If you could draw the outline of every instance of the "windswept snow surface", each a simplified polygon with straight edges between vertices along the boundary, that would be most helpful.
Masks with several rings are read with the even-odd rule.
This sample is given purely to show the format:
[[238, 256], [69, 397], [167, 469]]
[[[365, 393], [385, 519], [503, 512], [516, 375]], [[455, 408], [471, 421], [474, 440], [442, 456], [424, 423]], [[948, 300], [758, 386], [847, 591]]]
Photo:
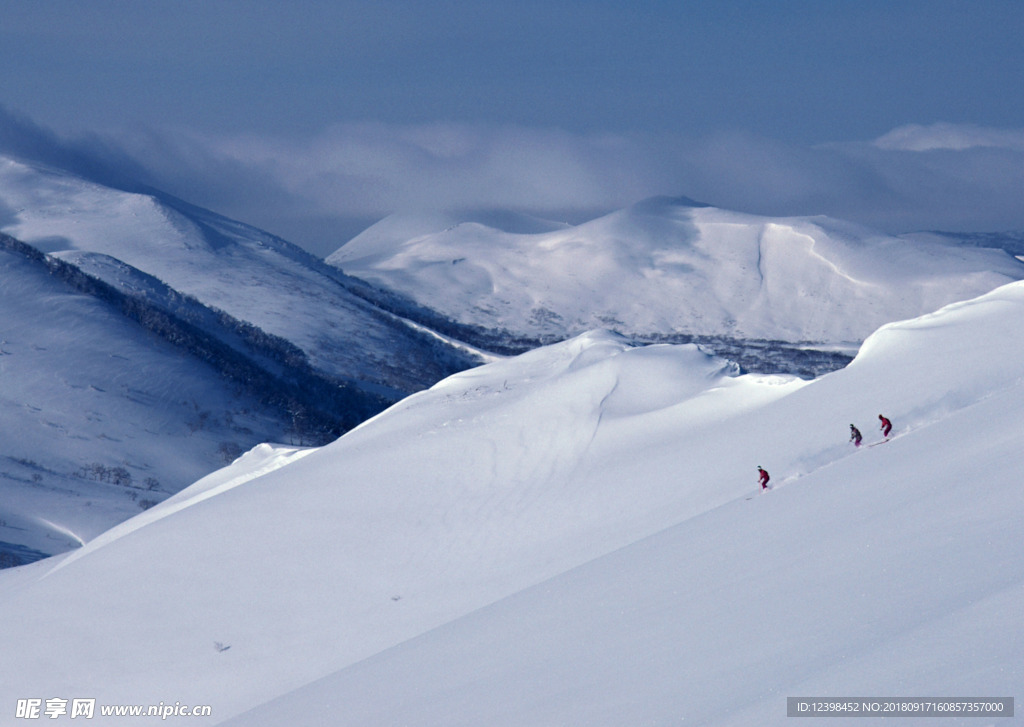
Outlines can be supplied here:
[[117, 280], [117, 268], [97, 257], [114, 258], [156, 278], [172, 288], [269, 333], [292, 342], [305, 353], [314, 369], [338, 379], [362, 382], [397, 399], [396, 392], [412, 392], [470, 364], [468, 358], [356, 297], [337, 281], [335, 271], [279, 238], [173, 199], [112, 189], [60, 171], [0, 156], [0, 231], [85, 269], [116, 287], [134, 282]]
[[[1024, 282], [920, 318], [886, 326], [870, 337], [850, 367], [813, 381], [748, 375], [690, 345], [633, 348], [612, 334], [597, 332], [451, 377], [397, 405], [321, 450], [264, 448], [69, 555], [0, 573], [0, 621], [18, 626], [0, 631], [0, 712], [10, 724], [17, 698], [89, 696], [101, 704], [211, 704], [213, 715], [194, 724], [282, 725], [786, 724], [786, 696], [1020, 696], [1024, 667], [1020, 604], [1024, 591], [1024, 492], [1018, 484], [1024, 402]], [[879, 412], [894, 420], [896, 437], [884, 446], [855, 449], [845, 441], [852, 421], [874, 442]], [[774, 492], [756, 493], [757, 464], [772, 472]], [[952, 717], [942, 724], [998, 724]]]
[[326, 260], [351, 275], [400, 294], [461, 323], [535, 339], [563, 338], [594, 327], [614, 329], [628, 335], [686, 334], [797, 342], [858, 343], [882, 324], [923, 314], [952, 302], [972, 298], [1012, 280], [1024, 278], [1024, 264], [1002, 251], [894, 238], [830, 218], [767, 218], [703, 206], [686, 199], [655, 198], [577, 226], [527, 230], [484, 217], [468, 217], [460, 224], [428, 215], [418, 224], [409, 215], [383, 220], [340, 248]]

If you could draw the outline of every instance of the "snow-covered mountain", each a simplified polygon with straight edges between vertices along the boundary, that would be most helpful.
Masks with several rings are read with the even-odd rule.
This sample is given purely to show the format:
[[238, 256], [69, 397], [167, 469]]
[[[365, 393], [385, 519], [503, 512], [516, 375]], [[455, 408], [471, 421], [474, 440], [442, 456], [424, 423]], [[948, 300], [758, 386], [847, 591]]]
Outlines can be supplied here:
[[79, 291], [54, 275], [44, 262], [0, 238], [0, 378], [0, 565], [9, 565], [75, 547], [228, 462], [261, 441], [286, 441], [293, 433], [285, 413], [225, 380], [216, 368], [139, 326], [108, 301]]
[[0, 420], [0, 567], [71, 548], [192, 482], [262, 441], [324, 443], [409, 393], [478, 362], [474, 356], [365, 302], [348, 289], [343, 275], [280, 239], [160, 194], [124, 192], [42, 165], [0, 157], [0, 371], [4, 376]]
[[577, 226], [509, 225], [497, 217], [395, 216], [368, 229], [327, 258], [327, 262], [355, 276], [473, 329], [498, 330], [532, 341], [561, 339], [597, 326], [647, 340], [674, 336], [706, 336], [855, 345], [884, 323], [924, 314], [948, 303], [973, 297], [1011, 280], [1024, 278], [1024, 264], [1003, 250], [959, 246], [946, 239], [921, 240], [894, 238], [827, 217], [767, 218], [707, 207], [686, 199], [654, 198]]
[[470, 364], [470, 359], [350, 293], [338, 272], [280, 238], [156, 192], [133, 193], [107, 187], [56, 169], [0, 156], [0, 231], [112, 284], [139, 293], [140, 272], [176, 291], [294, 345], [313, 369], [332, 378], [394, 398], [420, 388]]
[[[748, 374], [692, 345], [636, 347], [600, 331], [456, 375], [414, 395], [321, 449], [258, 447], [233, 464], [66, 555], [0, 573], [0, 622], [19, 625], [0, 632], [0, 703], [9, 719], [19, 698], [94, 699], [96, 712], [113, 705], [209, 705], [211, 716], [189, 719], [194, 724], [470, 725], [787, 724], [786, 696], [1013, 696], [1024, 681], [1019, 606], [1024, 590], [1019, 456], [1024, 405], [1024, 282], [919, 318], [885, 326], [868, 338], [851, 366], [813, 380]], [[896, 423], [892, 441], [856, 450], [846, 439], [855, 421], [873, 445], [879, 412]], [[774, 491], [756, 492], [756, 465], [771, 471]], [[983, 724], [951, 717], [944, 724]]]

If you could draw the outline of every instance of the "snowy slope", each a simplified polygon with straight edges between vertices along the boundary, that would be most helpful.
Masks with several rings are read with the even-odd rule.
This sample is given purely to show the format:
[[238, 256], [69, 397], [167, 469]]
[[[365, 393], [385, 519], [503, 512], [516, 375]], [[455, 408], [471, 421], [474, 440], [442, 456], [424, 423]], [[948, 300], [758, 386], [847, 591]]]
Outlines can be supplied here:
[[284, 439], [289, 424], [283, 413], [261, 404], [255, 397], [241, 393], [213, 369], [123, 317], [115, 307], [77, 291], [50, 275], [45, 267], [0, 246], [0, 380], [0, 556], [23, 558], [65, 551], [94, 536], [228, 462], [260, 441]]
[[[727, 503], [400, 645], [228, 722], [251, 727], [280, 724], [290, 714], [312, 724], [446, 725], [631, 724], [787, 725], [786, 697], [1017, 696], [1024, 681], [1024, 643], [1019, 604], [1024, 592], [1019, 456], [1024, 402], [1019, 323], [1003, 328], [1022, 313], [1024, 289], [1019, 285], [935, 316], [889, 327], [870, 339], [855, 364], [752, 413], [763, 434], [737, 433], [776, 473], [776, 491]], [[861, 450], [840, 444], [842, 415], [865, 424], [882, 404], [902, 423], [891, 443]], [[656, 444], [633, 451], [637, 472], [630, 489], [644, 483], [646, 457], [662, 448]], [[1014, 720], [942, 719], [935, 724], [1009, 724]], [[986, 347], [1007, 331], [1017, 336], [1016, 343]], [[889, 719], [885, 724], [932, 724], [924, 719]], [[828, 724], [863, 724], [853, 719], [827, 719]]]
[[[470, 364], [470, 359], [361, 300], [339, 283], [337, 272], [281, 239], [166, 196], [126, 192], [99, 185], [64, 172], [0, 156], [0, 231], [79, 266], [88, 266], [100, 255], [120, 261], [203, 303], [297, 345], [315, 369], [339, 380], [351, 380], [394, 396], [418, 389]], [[113, 274], [106, 281], [117, 287], [116, 267], [93, 264], [93, 274]]]
[[[214, 715], [195, 724], [326, 724], [783, 724], [786, 695], [1012, 696], [1024, 678], [1018, 604], [1024, 588], [1018, 467], [1024, 394], [1024, 282], [877, 332], [848, 368], [813, 381], [747, 375], [691, 346], [632, 347], [613, 335], [597, 332], [452, 377], [404, 401], [324, 448], [298, 451], [266, 447], [68, 555], [0, 574], [0, 620], [20, 626], [0, 632], [0, 704], [30, 695], [95, 697], [100, 704], [209, 704]], [[854, 450], [846, 441], [848, 422], [858, 422], [869, 440], [880, 410], [895, 420], [898, 437], [883, 446]], [[771, 470], [776, 492], [755, 494], [755, 465]]]
[[829, 218], [766, 218], [702, 206], [685, 199], [655, 198], [577, 226], [549, 230], [491, 226], [472, 217], [456, 225], [431, 217], [418, 223], [407, 217], [381, 221], [326, 258], [349, 274], [395, 292], [459, 322], [536, 339], [563, 338], [594, 327], [610, 327], [629, 335], [686, 334], [837, 343], [859, 342], [883, 323], [923, 314], [948, 303], [973, 297], [1024, 275], [1024, 264], [1001, 251], [893, 238]]

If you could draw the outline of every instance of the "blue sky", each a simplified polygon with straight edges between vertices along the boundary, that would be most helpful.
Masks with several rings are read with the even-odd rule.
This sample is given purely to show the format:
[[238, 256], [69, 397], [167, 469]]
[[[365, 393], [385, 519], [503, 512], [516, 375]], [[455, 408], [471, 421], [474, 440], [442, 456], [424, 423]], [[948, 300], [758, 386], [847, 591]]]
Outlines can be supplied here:
[[1024, 228], [1024, 96], [1024, 4], [1015, 0], [777, 0], [773, 2], [550, 0], [546, 2], [384, 1], [93, 0], [89, 1], [0, 0], [0, 101], [7, 136], [29, 134], [98, 156], [174, 193], [327, 253], [372, 220], [398, 209], [498, 205], [572, 220], [654, 194], [683, 194], [722, 206], [769, 214], [833, 214], [894, 231], [919, 228], [980, 229]]

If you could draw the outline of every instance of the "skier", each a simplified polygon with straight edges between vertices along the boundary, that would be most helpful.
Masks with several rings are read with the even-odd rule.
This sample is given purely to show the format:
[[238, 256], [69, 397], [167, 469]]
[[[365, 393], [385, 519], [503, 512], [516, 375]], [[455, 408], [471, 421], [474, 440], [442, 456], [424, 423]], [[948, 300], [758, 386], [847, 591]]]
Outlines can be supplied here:
[[851, 434], [850, 441], [852, 441], [857, 448], [861, 445], [862, 436], [858, 429], [852, 424], [850, 426]]
[[769, 473], [760, 466], [757, 467], [759, 474], [759, 483], [764, 491], [765, 490], [768, 489], [768, 483], [770, 479]]
[[881, 422], [881, 430], [885, 439], [887, 439], [889, 435], [892, 428], [892, 424], [890, 420], [884, 416], [880, 414], [878, 417]]

